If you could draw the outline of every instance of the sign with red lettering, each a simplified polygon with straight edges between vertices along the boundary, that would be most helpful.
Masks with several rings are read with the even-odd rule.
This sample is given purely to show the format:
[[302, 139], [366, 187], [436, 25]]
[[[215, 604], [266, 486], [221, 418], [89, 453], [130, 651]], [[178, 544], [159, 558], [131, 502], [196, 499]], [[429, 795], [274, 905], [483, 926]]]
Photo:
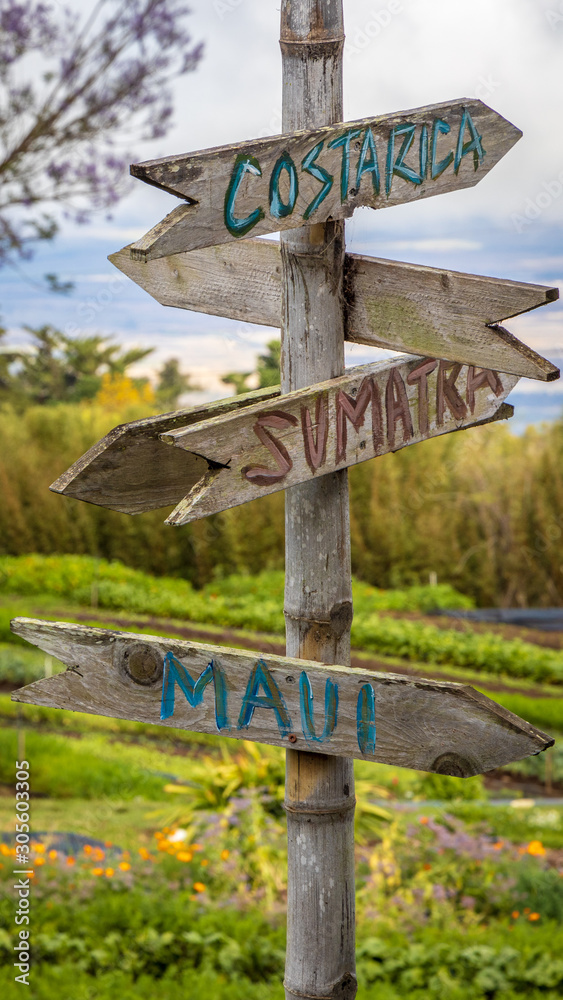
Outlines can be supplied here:
[[264, 405], [258, 403], [234, 413], [163, 433], [162, 440], [208, 461], [210, 467], [168, 518], [168, 524], [182, 524], [328, 473], [342, 469], [429, 438], [509, 415], [499, 409], [519, 378], [472, 366], [403, 355], [396, 359], [352, 368], [343, 376], [275, 399]]
[[282, 396], [278, 386], [118, 426], [96, 444], [51, 486], [52, 491], [115, 510], [133, 514], [179, 503], [169, 521], [179, 524], [286, 487], [444, 433], [511, 416], [514, 410], [503, 402], [519, 378], [472, 366], [404, 355], [394, 360], [352, 368], [343, 377]]
[[509, 150], [523, 134], [516, 127], [479, 100], [459, 100], [394, 114], [339, 124], [154, 160], [132, 165], [131, 174], [184, 199], [188, 203], [178, 207], [130, 249], [134, 257], [144, 260], [315, 223], [348, 217], [360, 206], [381, 208], [476, 185]]

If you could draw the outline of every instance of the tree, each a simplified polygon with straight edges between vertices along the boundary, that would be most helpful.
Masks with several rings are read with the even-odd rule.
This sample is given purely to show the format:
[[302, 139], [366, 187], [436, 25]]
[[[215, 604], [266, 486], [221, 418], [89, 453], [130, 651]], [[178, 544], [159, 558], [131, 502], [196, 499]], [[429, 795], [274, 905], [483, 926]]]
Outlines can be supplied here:
[[[28, 352], [14, 352], [0, 356], [7, 359], [0, 368], [0, 399], [9, 400], [21, 408], [27, 405], [63, 402], [76, 402], [92, 399], [100, 392], [104, 374], [112, 378], [125, 376], [128, 368], [151, 353], [152, 349], [132, 349], [123, 351], [119, 345], [111, 342], [108, 338], [97, 335], [72, 339], [48, 324], [38, 328], [25, 327], [33, 338], [32, 350]], [[147, 383], [147, 379], [134, 380], [136, 387], [140, 389]]]
[[181, 372], [179, 368], [179, 361], [175, 357], [166, 361], [158, 373], [158, 381], [156, 389], [156, 401], [163, 410], [175, 410], [178, 406], [180, 397], [185, 393], [199, 390], [199, 386], [192, 382], [190, 376]]
[[257, 371], [259, 379], [259, 387], [264, 388], [281, 384], [280, 383], [281, 340], [277, 339], [272, 339], [267, 344], [267, 353], [258, 356], [257, 365]]
[[[202, 54], [202, 45], [193, 45], [184, 23], [188, 9], [181, 0], [96, 0], [86, 15], [66, 6], [37, 0], [2, 0], [0, 11], [0, 265], [29, 258], [37, 241], [52, 240], [59, 226], [53, 211], [58, 207], [77, 223], [87, 222], [93, 210], [110, 208], [125, 193], [131, 155], [122, 148], [125, 141], [155, 139], [165, 135], [172, 121], [170, 80], [195, 68]], [[62, 291], [54, 275], [48, 277], [49, 286]]]
[[[267, 353], [257, 356], [257, 366], [255, 372], [247, 373], [229, 373], [221, 378], [225, 384], [231, 384], [235, 386], [235, 394], [241, 394], [247, 392], [251, 388], [264, 388], [280, 385], [280, 368], [281, 340], [273, 339], [266, 344]], [[252, 378], [254, 383], [251, 387], [247, 381]]]

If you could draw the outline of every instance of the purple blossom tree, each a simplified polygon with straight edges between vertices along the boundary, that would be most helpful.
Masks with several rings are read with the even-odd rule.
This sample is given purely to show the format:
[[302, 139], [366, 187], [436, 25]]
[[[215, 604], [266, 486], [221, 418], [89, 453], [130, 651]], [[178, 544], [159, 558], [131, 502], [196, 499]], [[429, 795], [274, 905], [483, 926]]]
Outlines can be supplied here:
[[172, 107], [170, 85], [173, 78], [195, 69], [202, 54], [202, 45], [192, 43], [185, 22], [189, 10], [181, 0], [98, 0], [68, 7], [65, 3], [34, 0], [0, 0], [0, 266], [30, 257], [37, 241], [53, 239], [57, 231], [57, 208], [77, 223], [87, 222], [92, 211], [111, 208], [125, 192], [128, 184], [128, 164], [134, 155], [128, 152], [127, 143], [163, 137], [171, 124]]

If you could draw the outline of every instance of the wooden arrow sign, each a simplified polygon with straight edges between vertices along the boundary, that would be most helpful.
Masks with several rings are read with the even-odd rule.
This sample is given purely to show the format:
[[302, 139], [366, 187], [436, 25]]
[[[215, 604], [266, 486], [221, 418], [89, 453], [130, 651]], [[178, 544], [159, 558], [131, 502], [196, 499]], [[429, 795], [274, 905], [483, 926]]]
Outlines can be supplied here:
[[[170, 524], [180, 524], [312, 478], [437, 435], [513, 416], [513, 407], [503, 402], [519, 378], [466, 366], [403, 356], [397, 360], [356, 367], [340, 378], [281, 397], [279, 387], [261, 390], [214, 403], [121, 425], [112, 430], [51, 485], [51, 491], [133, 515], [179, 503], [169, 519]], [[252, 464], [262, 470], [253, 476]]]
[[166, 521], [177, 526], [334, 471], [340, 470], [426, 439], [505, 416], [499, 409], [519, 378], [482, 369], [406, 355], [393, 360], [352, 368], [343, 376], [228, 415], [164, 433], [161, 439], [209, 460], [209, 469]]
[[132, 422], [117, 426], [91, 448], [50, 486], [51, 491], [128, 514], [136, 514], [177, 503], [208, 470], [208, 462], [198, 456], [170, 448], [161, 441], [160, 434], [198, 422], [206, 418], [236, 411], [257, 402], [261, 404], [280, 395], [279, 386], [260, 390], [210, 403]]
[[67, 665], [68, 671], [34, 683], [12, 694], [15, 701], [167, 726], [333, 755], [346, 756], [462, 777], [478, 774], [547, 749], [555, 741], [469, 686], [355, 669], [176, 640], [23, 618], [14, 619], [11, 630]]
[[[479, 276], [346, 253], [345, 267], [346, 337], [348, 341], [468, 364], [550, 382], [559, 376], [558, 369], [497, 324], [504, 320], [558, 299], [558, 288]], [[144, 262], [132, 258], [129, 247], [109, 256], [110, 261], [162, 304], [269, 326], [281, 327], [281, 255], [279, 242], [248, 239], [236, 245], [214, 246]]]
[[177, 208], [132, 247], [131, 252], [143, 260], [283, 230], [350, 216], [358, 206], [381, 208], [473, 186], [509, 151], [522, 134], [515, 126], [480, 101], [463, 99], [391, 115], [376, 117], [195, 152], [132, 165], [131, 174], [188, 201]]

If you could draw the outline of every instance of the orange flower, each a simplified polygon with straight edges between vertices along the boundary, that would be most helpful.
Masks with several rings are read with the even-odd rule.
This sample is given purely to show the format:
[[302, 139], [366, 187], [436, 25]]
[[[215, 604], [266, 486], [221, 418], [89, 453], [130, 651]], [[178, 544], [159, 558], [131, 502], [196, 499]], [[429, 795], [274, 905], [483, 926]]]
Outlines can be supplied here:
[[540, 914], [536, 912], [531, 912], [528, 918], [531, 921], [536, 921], [540, 919]]
[[35, 859], [35, 865], [40, 866], [44, 864], [45, 864], [45, 860], [43, 857], [39, 857]]
[[221, 852], [221, 859], [225, 861], [226, 860], [228, 859], [230, 854], [229, 850], [225, 849]]
[[96, 876], [102, 876], [104, 873], [104, 869], [100, 867], [96, 867], [92, 869], [92, 873]]
[[88, 855], [92, 853], [93, 849], [91, 845], [87, 844], [86, 843], [83, 847], [83, 852]]
[[176, 855], [177, 859], [183, 862], [190, 862], [193, 858], [193, 854], [189, 851], [180, 850]]
[[504, 842], [502, 841], [497, 841], [497, 842], [493, 844], [493, 849], [497, 850], [501, 850], [504, 846]]
[[46, 849], [44, 844], [42, 843], [34, 843], [36, 844], [32, 844], [32, 848], [34, 849], [36, 853], [44, 853]]
[[432, 869], [430, 868], [432, 867], [430, 863], [424, 863], [423, 865], [423, 869], [427, 871]]
[[424, 816], [420, 816], [419, 818], [419, 822], [424, 825], [429, 823], [428, 817]]
[[537, 840], [534, 840], [529, 843], [527, 847], [527, 851], [530, 855], [535, 856], [545, 856], [546, 851], [541, 841]]
[[71, 856], [69, 856], [68, 858], [67, 856], [66, 862], [67, 866], [73, 866], [75, 863], [75, 858]]
[[138, 852], [140, 856], [143, 860], [150, 860], [151, 856], [149, 852], [145, 847], [141, 847]]
[[205, 891], [206, 891], [206, 887], [203, 883], [199, 882], [195, 882], [193, 886], [195, 892], [197, 893], [201, 893]]
[[513, 912], [512, 910], [511, 916], [513, 919], [517, 919], [520, 915], [520, 913], [518, 910], [514, 910]]
[[9, 856], [11, 852], [10, 853], [10, 849], [6, 844], [2, 843], [0, 845], [0, 853], [5, 856]]
[[529, 907], [525, 907], [527, 908], [524, 908], [523, 913], [526, 915], [530, 913], [531, 911]]
[[199, 843], [195, 843], [191, 845], [192, 852], [193, 851], [202, 851], [203, 849], [202, 845], [198, 844]]
[[112, 842], [110, 841], [106, 841], [105, 840], [104, 845], [106, 848], [110, 848], [112, 846]]
[[209, 863], [208, 859], [204, 858], [202, 859], [201, 860], [201, 865], [203, 866], [207, 866]]
[[106, 877], [112, 877], [115, 873], [114, 869], [110, 867], [106, 868], [105, 873]]
[[130, 870], [131, 866], [128, 862], [124, 861], [120, 862], [118, 866], [121, 870], [126, 871]]
[[53, 849], [52, 849], [48, 852], [48, 856], [50, 860], [55, 860], [57, 857], [57, 851]]
[[154, 837], [158, 840], [160, 840], [164, 838], [164, 834], [160, 831], [156, 831], [154, 834]]

